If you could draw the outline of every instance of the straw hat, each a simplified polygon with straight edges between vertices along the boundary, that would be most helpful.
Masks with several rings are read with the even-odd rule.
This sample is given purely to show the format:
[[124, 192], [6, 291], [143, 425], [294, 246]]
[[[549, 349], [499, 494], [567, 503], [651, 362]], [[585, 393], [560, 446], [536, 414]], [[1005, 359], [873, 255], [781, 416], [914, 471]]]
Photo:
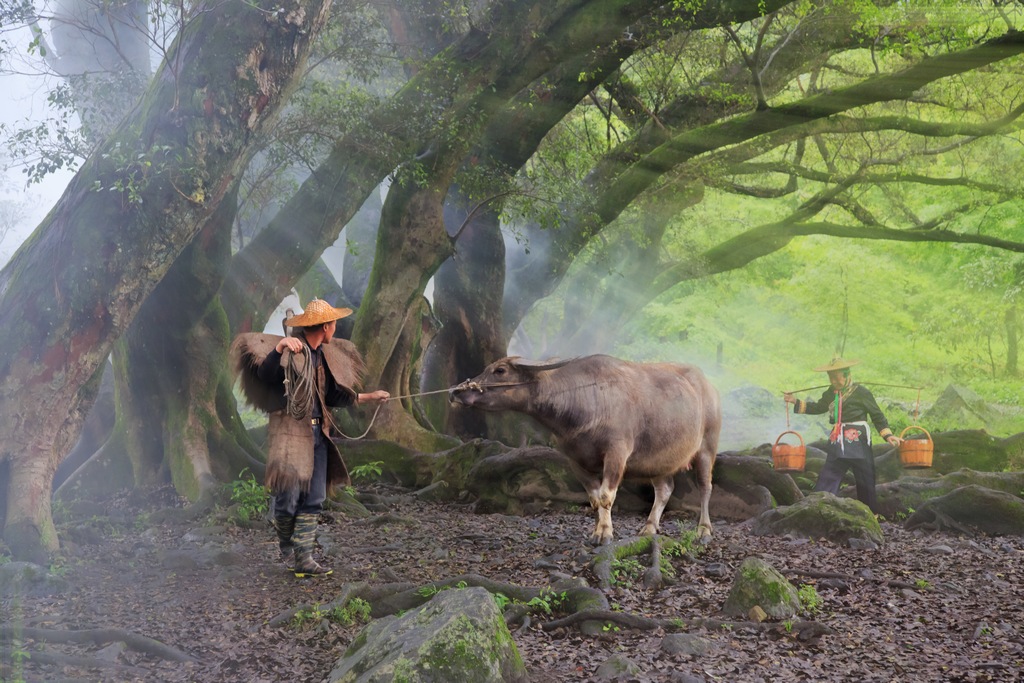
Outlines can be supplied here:
[[307, 305], [303, 313], [289, 317], [283, 323], [290, 327], [306, 327], [319, 325], [343, 318], [351, 314], [352, 310], [348, 308], [335, 308], [323, 300], [314, 298]]
[[850, 368], [860, 362], [859, 360], [846, 360], [839, 357], [834, 357], [828, 364], [814, 368], [814, 372], [828, 372]]

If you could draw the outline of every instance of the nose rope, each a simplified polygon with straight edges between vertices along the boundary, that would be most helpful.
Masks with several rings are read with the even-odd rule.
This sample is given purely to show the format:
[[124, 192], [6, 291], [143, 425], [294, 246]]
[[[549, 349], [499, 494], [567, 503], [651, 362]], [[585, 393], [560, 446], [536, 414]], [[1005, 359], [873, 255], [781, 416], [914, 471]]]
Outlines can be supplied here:
[[490, 383], [482, 384], [471, 380], [467, 380], [446, 391], [456, 391], [471, 390], [483, 393], [485, 389], [519, 386], [526, 385], [532, 383], [527, 381], [510, 383]]
[[397, 396], [391, 396], [378, 404], [365, 431], [360, 436], [354, 437], [347, 436], [331, 419], [331, 425], [344, 439], [351, 440], [360, 440], [366, 437], [369, 433], [380, 410], [384, 402], [403, 399], [437, 394], [469, 389], [482, 393], [485, 389], [526, 385], [531, 382], [503, 383], [496, 383], [482, 384], [466, 380], [455, 387], [451, 389], [444, 389]]

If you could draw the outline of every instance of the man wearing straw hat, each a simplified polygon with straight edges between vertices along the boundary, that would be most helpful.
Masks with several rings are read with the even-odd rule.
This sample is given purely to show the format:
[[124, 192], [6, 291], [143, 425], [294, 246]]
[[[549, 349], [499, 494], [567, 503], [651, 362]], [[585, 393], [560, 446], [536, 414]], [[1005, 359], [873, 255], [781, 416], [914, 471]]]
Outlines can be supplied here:
[[319, 564], [313, 557], [318, 518], [329, 490], [336, 486], [350, 485], [351, 481], [339, 451], [329, 437], [333, 423], [329, 408], [390, 399], [390, 394], [383, 390], [361, 394], [353, 388], [360, 383], [363, 366], [362, 358], [351, 341], [333, 338], [338, 320], [351, 314], [351, 309], [334, 307], [321, 299], [312, 299], [301, 314], [291, 316], [284, 321], [286, 328], [294, 328], [292, 337], [251, 333], [239, 335], [231, 347], [243, 392], [250, 403], [269, 412], [267, 464], [265, 482], [272, 492], [274, 521], [281, 557], [297, 577], [329, 575], [333, 571]]
[[871, 447], [871, 435], [867, 420], [868, 416], [879, 434], [891, 445], [898, 446], [902, 440], [892, 432], [885, 417], [868, 388], [852, 382], [850, 368], [860, 362], [836, 357], [829, 363], [813, 370], [828, 373], [830, 385], [816, 402], [796, 399], [791, 393], [784, 394], [784, 401], [794, 404], [794, 413], [815, 414], [829, 413], [831, 422], [834, 426], [830, 434], [826, 461], [819, 474], [815, 490], [837, 494], [842, 478], [848, 469], [853, 469], [858, 499], [875, 512], [877, 504], [876, 498], [874, 457]]

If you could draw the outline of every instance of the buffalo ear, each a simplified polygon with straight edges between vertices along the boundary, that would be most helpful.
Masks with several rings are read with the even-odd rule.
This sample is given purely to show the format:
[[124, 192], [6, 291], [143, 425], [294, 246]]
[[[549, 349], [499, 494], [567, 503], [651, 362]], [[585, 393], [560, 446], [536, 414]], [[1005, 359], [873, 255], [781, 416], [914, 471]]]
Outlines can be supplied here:
[[514, 357], [510, 359], [510, 366], [536, 371], [554, 370], [562, 367], [575, 360], [574, 358], [562, 359], [554, 358], [541, 361], [536, 361]]

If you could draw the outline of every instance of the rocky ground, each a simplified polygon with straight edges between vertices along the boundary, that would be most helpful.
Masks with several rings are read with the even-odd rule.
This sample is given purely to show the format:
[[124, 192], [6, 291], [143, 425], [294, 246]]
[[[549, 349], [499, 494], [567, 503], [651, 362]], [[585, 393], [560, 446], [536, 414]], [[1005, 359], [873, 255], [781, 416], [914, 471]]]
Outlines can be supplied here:
[[[185, 523], [149, 524], [149, 511], [181, 503], [165, 489], [103, 502], [92, 511], [66, 511], [64, 559], [50, 568], [62, 590], [2, 597], [1, 681], [122, 681], [323, 682], [362, 626], [320, 613], [317, 607], [334, 599], [347, 582], [428, 582], [469, 573], [523, 586], [546, 586], [557, 576], [582, 577], [597, 586], [591, 567], [592, 551], [584, 542], [593, 525], [589, 509], [548, 512], [529, 517], [474, 514], [469, 507], [428, 503], [397, 489], [375, 489], [382, 501], [371, 518], [354, 520], [332, 512], [321, 527], [323, 554], [336, 572], [324, 580], [296, 580], [278, 563], [270, 529], [239, 527], [216, 515]], [[818, 634], [799, 636], [790, 622], [762, 625], [740, 622], [714, 631], [700, 629], [684, 651], [665, 648], [665, 630], [642, 631], [611, 625], [597, 636], [582, 635], [576, 627], [545, 629], [544, 624], [557, 616], [537, 615], [513, 634], [533, 682], [604, 680], [599, 667], [615, 655], [627, 657], [639, 673], [619, 676], [618, 681], [1019, 681], [1024, 664], [1024, 547], [1021, 537], [988, 538], [906, 532], [896, 523], [884, 522], [885, 547], [856, 550], [821, 541], [751, 536], [748, 524], [716, 521], [714, 540], [697, 558], [671, 557], [671, 583], [654, 591], [643, 589], [637, 564], [624, 561], [607, 596], [614, 610], [681, 621], [718, 616], [740, 562], [749, 555], [763, 558], [820, 601], [817, 610], [804, 616], [824, 626]], [[694, 516], [667, 512], [663, 532], [676, 535], [695, 526]], [[640, 515], [615, 515], [618, 536], [640, 529]], [[275, 619], [300, 604], [306, 606], [294, 619]], [[56, 642], [73, 631], [84, 642]]]

